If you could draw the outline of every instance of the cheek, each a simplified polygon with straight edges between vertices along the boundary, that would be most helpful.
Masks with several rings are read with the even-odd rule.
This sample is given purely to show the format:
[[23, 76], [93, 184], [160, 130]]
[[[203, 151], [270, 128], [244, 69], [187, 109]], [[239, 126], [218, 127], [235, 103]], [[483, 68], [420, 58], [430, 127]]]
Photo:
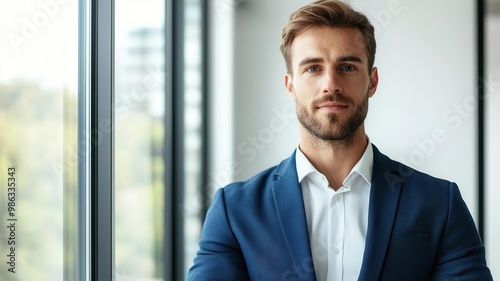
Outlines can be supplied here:
[[294, 84], [294, 93], [296, 97], [296, 101], [297, 100], [304, 102], [311, 102], [315, 97], [318, 91], [317, 87], [315, 87], [315, 85], [301, 81], [301, 82]]
[[315, 112], [315, 108], [313, 105], [314, 103], [312, 99], [307, 97], [304, 97], [299, 95], [295, 103], [298, 108], [300, 108], [305, 111], [311, 113]]
[[350, 93], [351, 97], [358, 100], [363, 99], [368, 95], [370, 95], [370, 86], [369, 81], [364, 80], [359, 80], [350, 82], [347, 87], [344, 87], [344, 91], [345, 89], [347, 93]]

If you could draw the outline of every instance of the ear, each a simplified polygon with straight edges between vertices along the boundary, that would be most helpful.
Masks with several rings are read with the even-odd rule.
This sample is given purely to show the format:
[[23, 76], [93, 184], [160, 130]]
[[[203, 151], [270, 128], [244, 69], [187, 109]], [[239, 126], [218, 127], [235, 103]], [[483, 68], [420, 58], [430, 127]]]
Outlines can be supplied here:
[[374, 95], [378, 85], [378, 71], [377, 67], [373, 67], [372, 71], [371, 71], [369, 88], [368, 89], [368, 93], [369, 97], [372, 97]]
[[296, 96], [293, 87], [293, 82], [292, 75], [288, 73], [286, 75], [285, 73], [284, 80], [285, 86], [291, 99], [295, 101], [296, 100]]

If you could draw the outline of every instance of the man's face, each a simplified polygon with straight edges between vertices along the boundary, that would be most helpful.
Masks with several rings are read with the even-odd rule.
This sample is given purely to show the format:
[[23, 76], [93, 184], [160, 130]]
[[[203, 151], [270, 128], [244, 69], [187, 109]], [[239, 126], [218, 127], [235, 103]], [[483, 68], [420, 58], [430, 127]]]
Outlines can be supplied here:
[[368, 59], [360, 31], [355, 28], [340, 28], [320, 27], [309, 29], [298, 35], [294, 40], [291, 47], [293, 73], [285, 75], [285, 84], [290, 95], [295, 102], [298, 118], [302, 126], [313, 136], [322, 140], [335, 141], [349, 139], [360, 126], [362, 126], [368, 110], [368, 98], [374, 95], [378, 81], [377, 69], [368, 70]]

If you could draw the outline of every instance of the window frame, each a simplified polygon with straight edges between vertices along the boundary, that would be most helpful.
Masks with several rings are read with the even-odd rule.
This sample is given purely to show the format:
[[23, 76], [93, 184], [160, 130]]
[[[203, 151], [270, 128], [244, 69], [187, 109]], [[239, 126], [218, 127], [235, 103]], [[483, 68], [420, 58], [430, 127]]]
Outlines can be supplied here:
[[114, 85], [114, 0], [91, 0], [91, 44], [90, 67], [91, 71], [90, 88], [90, 206], [90, 253], [91, 257], [90, 264], [90, 279], [99, 281], [114, 280], [114, 235], [113, 231], [114, 223], [113, 213], [114, 203]]

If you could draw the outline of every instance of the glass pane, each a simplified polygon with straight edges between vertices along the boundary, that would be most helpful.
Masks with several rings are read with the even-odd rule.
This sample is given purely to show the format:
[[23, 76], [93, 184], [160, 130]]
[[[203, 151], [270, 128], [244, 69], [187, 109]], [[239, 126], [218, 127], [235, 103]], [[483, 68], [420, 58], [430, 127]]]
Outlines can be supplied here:
[[202, 103], [203, 99], [202, 95], [201, 50], [201, 12], [201, 0], [185, 0], [185, 55], [184, 59], [185, 67], [184, 81], [185, 95], [184, 93], [185, 114], [184, 118], [185, 122], [185, 146], [184, 144], [185, 169], [184, 220], [185, 245], [184, 246], [184, 259], [185, 273], [191, 266], [198, 247], [198, 241], [200, 236], [202, 221], [201, 198], [202, 194], [201, 189], [201, 181], [202, 153], [201, 149], [202, 131]]
[[27, 0], [23, 1], [3, 1], [0, 10], [0, 52], [1, 56], [0, 73], [0, 180], [1, 187], [0, 204], [0, 255], [0, 280], [77, 280], [78, 244], [77, 202], [78, 132], [78, 108], [78, 1]]
[[115, 268], [114, 277], [118, 280], [163, 280], [164, 276], [163, 245], [164, 239], [163, 226], [164, 204], [163, 200], [164, 180], [164, 165], [162, 157], [164, 138], [164, 60], [165, 56], [164, 35], [164, 3], [160, 0], [137, 1], [131, 0], [115, 0], [115, 7], [115, 202]]

